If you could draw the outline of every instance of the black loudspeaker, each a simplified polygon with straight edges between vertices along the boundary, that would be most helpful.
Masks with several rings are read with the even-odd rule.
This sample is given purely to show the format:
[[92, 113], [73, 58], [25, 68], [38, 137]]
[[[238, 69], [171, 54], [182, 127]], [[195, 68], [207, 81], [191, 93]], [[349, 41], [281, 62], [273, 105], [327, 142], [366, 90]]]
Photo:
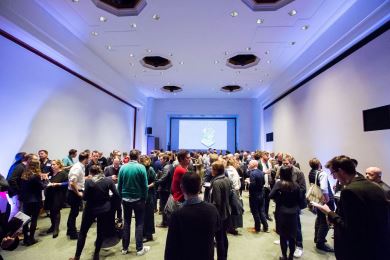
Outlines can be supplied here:
[[273, 142], [273, 132], [269, 132], [271, 133], [267, 133], [266, 136], [266, 142]]
[[146, 130], [146, 134], [151, 135], [152, 133], [152, 127], [147, 127]]
[[364, 131], [370, 131], [381, 130], [390, 129], [390, 105], [386, 105], [386, 106], [379, 107], [366, 110], [363, 111], [363, 115]]

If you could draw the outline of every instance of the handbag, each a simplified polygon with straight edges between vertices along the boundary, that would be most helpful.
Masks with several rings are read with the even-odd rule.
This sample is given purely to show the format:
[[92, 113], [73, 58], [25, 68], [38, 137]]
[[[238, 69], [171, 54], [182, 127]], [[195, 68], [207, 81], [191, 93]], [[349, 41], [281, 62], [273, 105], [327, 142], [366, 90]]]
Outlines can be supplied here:
[[317, 171], [315, 178], [315, 182], [314, 184], [312, 183], [309, 188], [306, 194], [306, 199], [308, 202], [312, 202], [321, 203], [322, 201], [323, 195], [322, 191], [318, 185], [317, 186], [317, 181], [319, 173], [319, 171]]

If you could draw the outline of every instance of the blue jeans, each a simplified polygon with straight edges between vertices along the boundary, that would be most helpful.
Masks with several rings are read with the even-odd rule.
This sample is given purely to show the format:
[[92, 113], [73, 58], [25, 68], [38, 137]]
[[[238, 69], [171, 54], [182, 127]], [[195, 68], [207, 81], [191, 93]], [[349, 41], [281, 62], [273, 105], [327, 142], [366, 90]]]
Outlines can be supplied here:
[[143, 249], [143, 228], [144, 224], [145, 206], [145, 200], [139, 200], [134, 202], [130, 202], [122, 201], [123, 206], [124, 218], [123, 236], [122, 241], [122, 246], [124, 250], [128, 250], [130, 242], [130, 231], [132, 215], [133, 209], [135, 216], [135, 224], [136, 228], [135, 232], [136, 244], [136, 250], [139, 251]]

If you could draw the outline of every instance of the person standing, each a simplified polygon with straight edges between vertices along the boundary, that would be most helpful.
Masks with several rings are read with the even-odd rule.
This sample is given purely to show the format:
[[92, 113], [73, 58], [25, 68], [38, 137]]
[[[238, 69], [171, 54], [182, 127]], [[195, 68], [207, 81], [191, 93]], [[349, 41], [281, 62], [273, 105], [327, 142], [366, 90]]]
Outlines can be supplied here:
[[150, 246], [143, 246], [143, 234], [145, 210], [145, 202], [147, 197], [148, 189], [147, 175], [145, 167], [138, 163], [139, 153], [137, 150], [131, 150], [129, 156], [131, 160], [120, 168], [118, 179], [118, 191], [122, 199], [124, 215], [124, 223], [122, 243], [122, 254], [127, 254], [129, 249], [130, 239], [130, 229], [133, 209], [135, 216], [135, 224], [136, 228], [135, 233], [137, 255], [140, 256], [145, 254], [150, 250]]
[[74, 240], [78, 239], [78, 235], [76, 227], [76, 219], [79, 213], [79, 209], [81, 204], [84, 189], [85, 179], [85, 167], [88, 163], [89, 155], [86, 151], [79, 154], [79, 162], [73, 165], [69, 172], [68, 177], [69, 182], [68, 187], [68, 203], [70, 206], [70, 210], [67, 223], [67, 235], [69, 235], [70, 239]]
[[145, 166], [147, 172], [148, 186], [148, 193], [147, 198], [145, 204], [145, 213], [143, 233], [144, 242], [153, 241], [153, 234], [155, 233], [154, 212], [154, 200], [156, 199], [155, 194], [154, 181], [155, 183], [156, 178], [156, 174], [153, 167], [151, 167], [151, 160], [148, 156], [144, 155], [143, 154], [140, 158], [140, 163]]
[[72, 166], [73, 166], [75, 162], [74, 163], [74, 158], [76, 158], [77, 154], [77, 150], [73, 149], [72, 149], [68, 151], [68, 156], [66, 157], [62, 160], [63, 168], [64, 170], [68, 172]]
[[[281, 166], [279, 173], [280, 181], [276, 182], [270, 194], [270, 198], [274, 200], [276, 205], [275, 209], [276, 231], [280, 237], [280, 244], [282, 255], [281, 260], [293, 260], [296, 244], [296, 239], [298, 231], [298, 218], [300, 201], [304, 199], [299, 187], [293, 180], [293, 166], [289, 165], [287, 166]], [[289, 247], [289, 253], [287, 256], [287, 250]]]
[[223, 162], [217, 161], [212, 164], [212, 176], [214, 177], [211, 183], [210, 200], [213, 205], [217, 208], [221, 221], [221, 227], [217, 232], [215, 237], [217, 246], [217, 256], [218, 260], [226, 260], [228, 253], [228, 244], [227, 231], [229, 227], [230, 221], [231, 208], [229, 202], [230, 193], [232, 188], [232, 184], [228, 177], [225, 176], [225, 168]]
[[164, 259], [169, 260], [214, 260], [214, 238], [216, 233], [219, 228], [220, 222], [218, 211], [212, 204], [202, 201], [199, 197], [201, 182], [200, 176], [196, 173], [188, 172], [182, 176], [181, 184], [185, 199], [183, 207], [173, 212], [169, 226], [166, 242]]
[[366, 178], [371, 181], [378, 184], [383, 190], [385, 193], [386, 198], [390, 201], [390, 186], [384, 182], [382, 180], [382, 172], [380, 168], [376, 167], [370, 167], [366, 169]]
[[[309, 162], [311, 169], [309, 173], [309, 184], [315, 184], [321, 189], [323, 196], [322, 203], [327, 204], [330, 209], [333, 210], [335, 209], [334, 196], [329, 182], [327, 173], [321, 169], [321, 162], [316, 158], [312, 158]], [[315, 224], [315, 229], [314, 240], [317, 249], [327, 252], [334, 252], [333, 248], [326, 244], [327, 240], [326, 239], [329, 229], [329, 225], [326, 219], [326, 215], [319, 210], [318, 209]]]
[[42, 191], [44, 187], [41, 177], [40, 162], [34, 159], [29, 161], [27, 166], [21, 177], [21, 191], [20, 195], [23, 203], [23, 212], [27, 215], [31, 217], [31, 222], [23, 226], [24, 241], [24, 245], [29, 246], [34, 244], [38, 242], [34, 237], [36, 229], [39, 213], [42, 203]]
[[58, 237], [61, 214], [60, 212], [65, 201], [66, 194], [68, 183], [68, 174], [64, 169], [61, 160], [52, 160], [51, 165], [53, 173], [52, 176], [49, 176], [49, 183], [46, 188], [45, 193], [46, 198], [45, 202], [47, 207], [50, 212], [50, 216], [51, 224], [50, 228], [45, 232], [48, 234], [53, 232], [53, 238]]
[[97, 226], [97, 235], [95, 243], [95, 249], [93, 257], [93, 260], [99, 260], [99, 254], [104, 238], [104, 231], [107, 226], [109, 226], [109, 215], [111, 208], [110, 190], [114, 197], [120, 197], [112, 179], [105, 177], [99, 165], [92, 165], [90, 168], [90, 178], [85, 181], [85, 189], [83, 195], [83, 199], [87, 202], [83, 212], [80, 231], [78, 238], [76, 252], [74, 257], [69, 260], [79, 260], [84, 247], [88, 231], [96, 218]]
[[374, 260], [388, 259], [390, 252], [390, 227], [389, 204], [381, 187], [359, 175], [356, 171], [355, 165], [349, 156], [341, 155], [333, 158], [325, 165], [331, 172], [331, 173], [344, 187], [341, 192], [339, 202], [335, 212], [330, 209], [326, 204], [323, 205], [316, 203], [311, 204], [327, 215], [329, 221], [334, 224], [334, 237], [335, 255], [338, 260], [350, 259], [359, 260], [367, 259]]
[[263, 172], [258, 169], [258, 160], [250, 160], [248, 167], [250, 178], [249, 176], [250, 181], [249, 188], [249, 200], [251, 212], [253, 216], [255, 224], [254, 231], [256, 232], [260, 232], [260, 226], [261, 228], [260, 222], [263, 226], [263, 231], [268, 233], [268, 225], [265, 214], [264, 209], [264, 203], [263, 190], [265, 182], [264, 179], [265, 177]]
[[159, 227], [163, 227], [163, 228], [167, 227], [167, 217], [164, 211], [165, 206], [168, 200], [170, 193], [173, 171], [173, 167], [171, 163], [170, 162], [170, 157], [168, 154], [164, 154], [161, 158], [162, 166], [163, 166], [162, 170], [162, 174], [160, 178], [159, 179], [155, 181], [155, 186], [157, 186], [159, 197], [159, 211], [161, 212], [162, 216], [162, 222], [156, 226]]
[[173, 196], [174, 201], [177, 202], [182, 203], [184, 200], [184, 195], [181, 189], [180, 185], [182, 176], [187, 172], [191, 161], [191, 158], [189, 152], [185, 150], [180, 150], [177, 156], [179, 163], [179, 165], [175, 168], [172, 181], [171, 192]]

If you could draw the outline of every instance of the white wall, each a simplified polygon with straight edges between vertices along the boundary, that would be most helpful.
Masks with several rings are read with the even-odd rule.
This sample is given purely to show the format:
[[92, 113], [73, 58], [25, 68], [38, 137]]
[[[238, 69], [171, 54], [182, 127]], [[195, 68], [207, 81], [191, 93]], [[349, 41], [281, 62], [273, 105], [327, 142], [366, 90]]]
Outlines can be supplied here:
[[390, 65], [390, 33], [387, 32], [354, 53], [318, 76], [268, 109], [264, 113], [264, 132], [274, 132], [274, 142], [265, 144], [264, 149], [288, 152], [294, 155], [303, 167], [305, 173], [309, 172], [308, 160], [313, 157], [318, 157], [323, 164], [334, 156], [344, 154], [357, 159], [359, 163], [357, 170], [363, 174], [368, 166], [377, 166], [382, 168], [385, 182], [390, 183], [390, 130], [363, 132], [362, 110], [390, 104], [390, 75], [389, 71]]
[[125, 151], [131, 150], [133, 139], [133, 129], [134, 109], [106, 94], [32, 53], [0, 36], [0, 80], [1, 84], [0, 101], [1, 120], [0, 131], [0, 173], [6, 175], [16, 153], [22, 151], [35, 153], [40, 149], [48, 150], [50, 159], [61, 159], [67, 155], [69, 149], [74, 148], [80, 151], [86, 149], [97, 149], [107, 154], [115, 148]]
[[153, 135], [160, 138], [160, 147], [166, 149], [167, 147], [169, 122], [168, 120], [170, 115], [187, 115], [191, 116], [208, 115], [222, 115], [220, 116], [234, 115], [238, 116], [238, 130], [237, 128], [238, 149], [253, 150], [259, 147], [259, 115], [254, 113], [256, 107], [258, 104], [255, 99], [155, 99], [150, 107], [153, 108], [152, 119], [150, 121], [153, 128]]

